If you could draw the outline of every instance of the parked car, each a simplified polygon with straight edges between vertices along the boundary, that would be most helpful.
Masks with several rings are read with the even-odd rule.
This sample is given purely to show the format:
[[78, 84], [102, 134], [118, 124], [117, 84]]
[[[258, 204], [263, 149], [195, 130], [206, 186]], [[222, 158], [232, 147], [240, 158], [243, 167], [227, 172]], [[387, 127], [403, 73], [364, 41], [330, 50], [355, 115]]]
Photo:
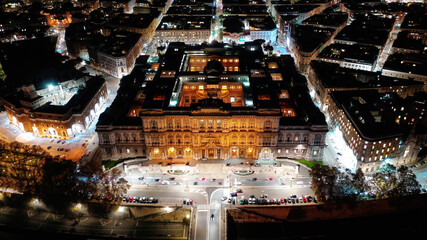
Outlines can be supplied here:
[[248, 203], [251, 204], [255, 204], [256, 200], [256, 199], [254, 195], [251, 195], [248, 200]]
[[314, 203], [318, 203], [317, 199], [315, 198], [317, 197], [313, 197], [313, 201]]
[[184, 201], [183, 199], [183, 204], [186, 205], [193, 205], [193, 200], [191, 199], [185, 199]]
[[260, 198], [268, 198], [268, 195], [267, 194], [264, 194], [260, 195]]

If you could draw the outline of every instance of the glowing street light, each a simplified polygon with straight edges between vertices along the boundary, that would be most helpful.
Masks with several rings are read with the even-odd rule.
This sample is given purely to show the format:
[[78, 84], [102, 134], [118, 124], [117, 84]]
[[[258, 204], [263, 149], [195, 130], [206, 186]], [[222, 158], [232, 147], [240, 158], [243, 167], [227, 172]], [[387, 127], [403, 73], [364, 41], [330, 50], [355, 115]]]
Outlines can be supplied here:
[[164, 210], [166, 213], [169, 213], [173, 211], [173, 208], [169, 207], [165, 207]]

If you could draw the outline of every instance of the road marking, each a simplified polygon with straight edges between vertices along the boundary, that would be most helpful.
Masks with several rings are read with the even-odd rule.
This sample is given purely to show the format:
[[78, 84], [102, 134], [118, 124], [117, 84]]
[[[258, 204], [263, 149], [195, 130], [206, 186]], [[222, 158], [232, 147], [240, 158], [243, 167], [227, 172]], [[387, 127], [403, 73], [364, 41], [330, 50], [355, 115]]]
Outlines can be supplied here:
[[103, 227], [104, 226], [108, 224], [113, 220], [109, 219], [106, 219], [105, 221], [102, 219], [99, 220]]
[[29, 218], [30, 216], [30, 218], [38, 213], [37, 211], [31, 210], [27, 210], [27, 214]]

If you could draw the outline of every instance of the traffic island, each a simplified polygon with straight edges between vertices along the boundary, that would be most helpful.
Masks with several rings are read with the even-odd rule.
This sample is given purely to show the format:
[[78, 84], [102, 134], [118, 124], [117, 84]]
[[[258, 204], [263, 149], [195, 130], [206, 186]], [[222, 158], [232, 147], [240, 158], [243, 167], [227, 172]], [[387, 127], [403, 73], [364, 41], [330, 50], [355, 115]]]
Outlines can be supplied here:
[[240, 176], [246, 176], [254, 174], [254, 171], [252, 170], [237, 170], [233, 171], [233, 174]]
[[167, 173], [173, 175], [184, 175], [189, 173], [189, 171], [187, 170], [175, 169], [177, 170], [167, 170]]

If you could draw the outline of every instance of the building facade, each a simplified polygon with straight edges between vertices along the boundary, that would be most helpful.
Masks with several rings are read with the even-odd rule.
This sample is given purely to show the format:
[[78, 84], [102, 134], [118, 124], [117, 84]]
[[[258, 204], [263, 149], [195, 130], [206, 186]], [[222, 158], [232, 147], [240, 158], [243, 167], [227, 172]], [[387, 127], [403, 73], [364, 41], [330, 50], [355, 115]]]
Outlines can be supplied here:
[[[299, 86], [291, 87], [291, 70], [284, 74], [285, 65], [295, 63], [279, 58], [270, 59], [267, 63], [261, 46], [255, 43], [233, 46], [217, 43], [194, 46], [177, 43], [171, 43], [165, 55], [156, 66], [156, 75], [140, 85], [144, 86], [131, 102], [140, 104], [127, 106], [126, 118], [140, 119], [141, 124], [130, 125], [103, 123], [97, 125], [97, 131], [103, 153], [103, 160], [142, 156], [152, 159], [194, 159], [201, 160], [242, 158], [249, 159], [272, 159], [277, 157], [292, 158], [304, 158], [310, 160], [322, 160], [327, 127], [324, 117], [311, 101], [306, 86], [302, 83], [294, 83]], [[118, 150], [117, 142], [110, 141], [124, 135], [128, 135], [130, 150]], [[292, 74], [298, 74], [296, 69]]]
[[[5, 97], [2, 101], [5, 107], [10, 123], [18, 127], [21, 132], [27, 132], [32, 133], [37, 137], [45, 137], [63, 139], [72, 139], [76, 134], [85, 132], [96, 117], [101, 113], [101, 109], [108, 98], [107, 90], [104, 79], [96, 77], [86, 81], [73, 82], [69, 81], [48, 89], [43, 89], [36, 91], [34, 85], [29, 85], [23, 86], [21, 91]], [[61, 105], [52, 104], [55, 99], [61, 98], [61, 95], [69, 95], [68, 91], [65, 87], [62, 90], [62, 85], [69, 85], [68, 89], [80, 88], [73, 96], [65, 97], [65, 102]], [[61, 94], [52, 94], [52, 92], [56, 92]], [[51, 93], [50, 97], [46, 96]]]
[[136, 60], [140, 55], [143, 48], [143, 39], [141, 34], [132, 32], [115, 32], [105, 38], [103, 43], [89, 47], [89, 55], [91, 64], [103, 71], [115, 77], [120, 78], [130, 73], [133, 69]]

